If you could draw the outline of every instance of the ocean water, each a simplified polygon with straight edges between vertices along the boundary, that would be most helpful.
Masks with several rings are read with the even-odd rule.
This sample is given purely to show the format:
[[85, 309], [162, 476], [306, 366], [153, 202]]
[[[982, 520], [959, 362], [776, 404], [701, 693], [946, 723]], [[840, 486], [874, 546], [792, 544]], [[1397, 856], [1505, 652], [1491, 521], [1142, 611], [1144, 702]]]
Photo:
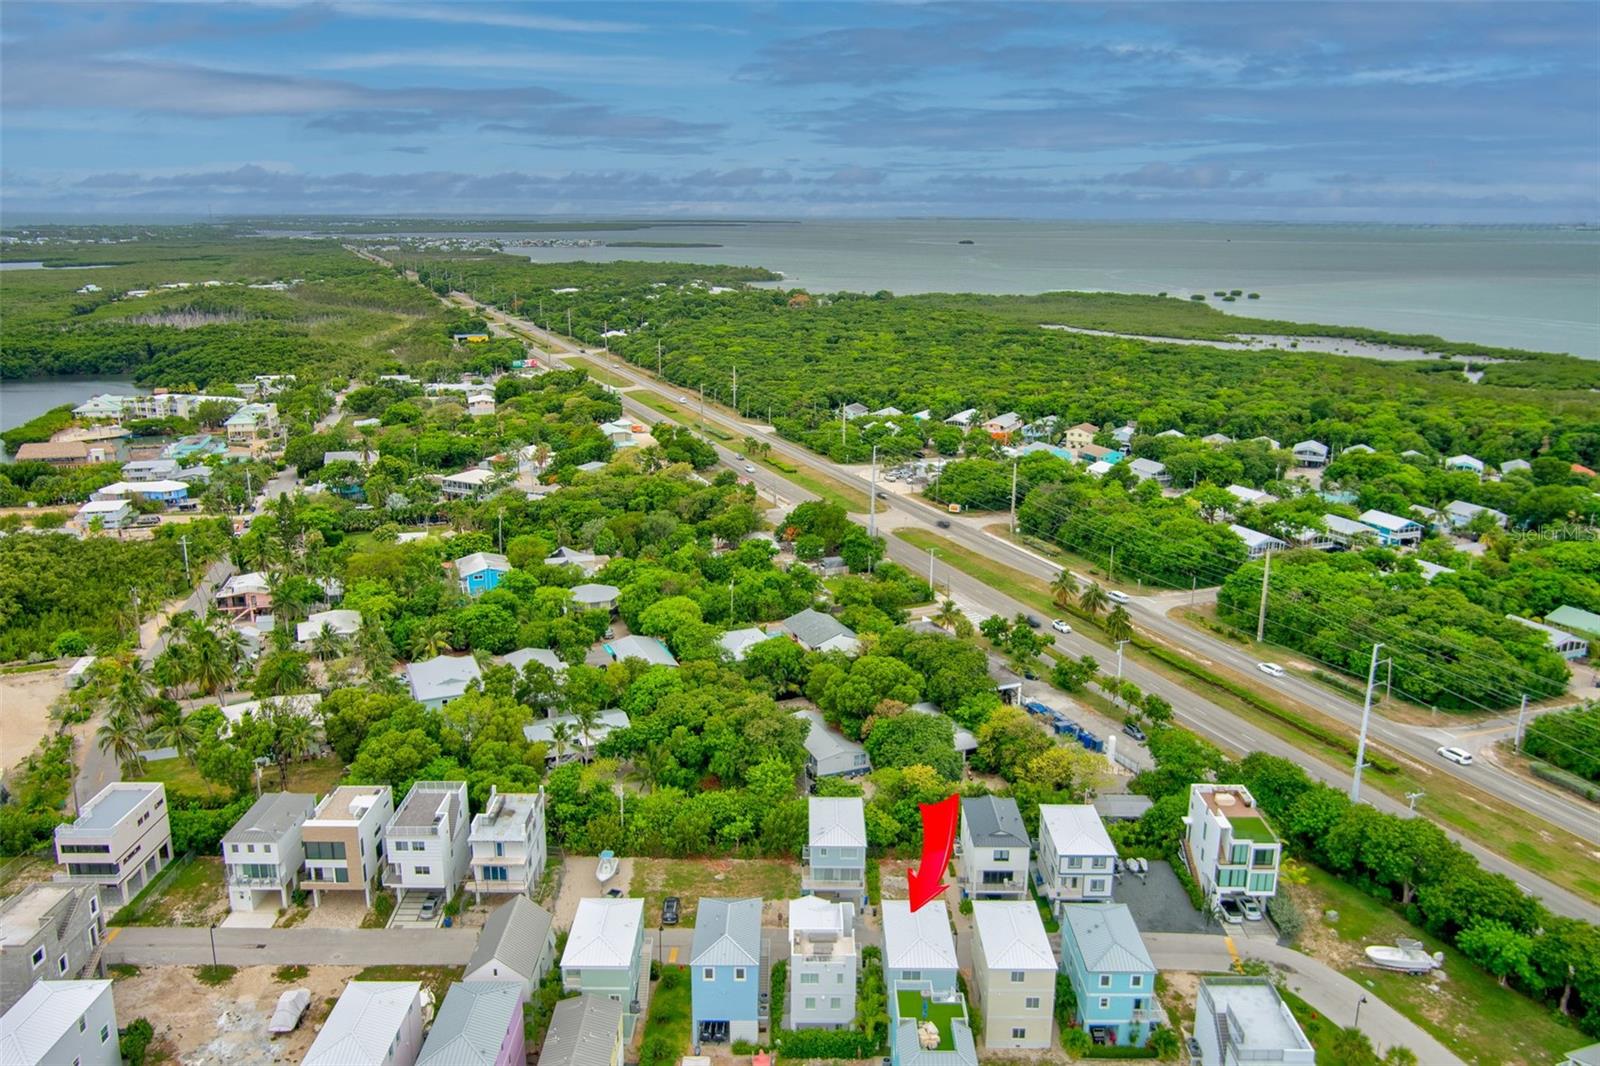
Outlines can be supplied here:
[[1261, 293], [1261, 300], [1218, 306], [1245, 314], [1298, 321], [1368, 326], [1395, 332], [1432, 334], [1451, 339], [1600, 358], [1600, 229], [1188, 223], [1089, 223], [1041, 221], [895, 220], [680, 225], [616, 232], [572, 232], [574, 238], [718, 243], [719, 248], [508, 248], [537, 261], [668, 259], [763, 266], [784, 273], [785, 283], [822, 291], [1034, 293], [1062, 289], [1182, 294], [1237, 288]]
[[134, 384], [131, 377], [60, 376], [30, 379], [0, 381], [0, 432], [27, 422], [53, 408], [65, 404], [77, 405], [96, 395], [106, 393], [129, 395], [148, 391]]

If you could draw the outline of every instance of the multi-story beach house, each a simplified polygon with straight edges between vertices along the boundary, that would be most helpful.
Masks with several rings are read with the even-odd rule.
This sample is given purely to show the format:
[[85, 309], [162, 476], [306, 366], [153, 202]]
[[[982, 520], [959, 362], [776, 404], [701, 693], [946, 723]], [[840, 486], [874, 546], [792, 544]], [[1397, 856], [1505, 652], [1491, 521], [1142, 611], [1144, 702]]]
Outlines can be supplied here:
[[469, 888], [478, 902], [486, 894], [530, 894], [542, 877], [546, 866], [547, 852], [544, 793], [500, 793], [492, 787], [486, 808], [472, 819], [469, 834], [470, 860]]
[[130, 901], [172, 858], [171, 833], [163, 784], [148, 782], [112, 782], [81, 807], [76, 821], [55, 827], [55, 849], [58, 862], [66, 867], [66, 873], [55, 876], [59, 880], [98, 885], [104, 905], [118, 907]]
[[1040, 806], [1040, 827], [1034, 874], [1039, 894], [1048, 901], [1059, 920], [1061, 908], [1070, 903], [1085, 901], [1105, 901], [1111, 899], [1117, 853], [1093, 805], [1061, 805], [1048, 804]]
[[466, 875], [470, 853], [468, 842], [469, 821], [466, 782], [422, 781], [415, 782], [385, 827], [384, 838], [386, 856], [383, 884], [395, 893], [398, 906], [409, 892], [439, 893], [447, 900], [452, 897]]
[[315, 813], [315, 798], [312, 794], [286, 793], [263, 793], [222, 839], [221, 846], [230, 908], [236, 912], [250, 912], [261, 906], [275, 909], [288, 907], [305, 859], [302, 831], [305, 821]]
[[384, 855], [383, 831], [394, 812], [391, 788], [387, 785], [341, 785], [322, 799], [300, 830], [306, 859], [303, 886], [311, 891], [314, 905], [320, 905], [323, 892], [360, 892], [366, 905], [371, 907], [373, 881], [381, 872]]
[[813, 797], [808, 800], [808, 842], [803, 851], [802, 892], [866, 905], [866, 850], [867, 844], [863, 801], [860, 797], [828, 798]]
[[1239, 785], [1198, 783], [1191, 785], [1188, 813], [1183, 820], [1186, 827], [1185, 850], [1196, 881], [1209, 902], [1215, 905], [1225, 898], [1254, 897], [1262, 904], [1275, 894], [1282, 846], [1246, 787]]
[[789, 1004], [785, 1019], [788, 1028], [845, 1028], [854, 1023], [859, 955], [854, 933], [855, 907], [852, 903], [829, 901], [817, 896], [805, 896], [788, 902], [789, 970]]

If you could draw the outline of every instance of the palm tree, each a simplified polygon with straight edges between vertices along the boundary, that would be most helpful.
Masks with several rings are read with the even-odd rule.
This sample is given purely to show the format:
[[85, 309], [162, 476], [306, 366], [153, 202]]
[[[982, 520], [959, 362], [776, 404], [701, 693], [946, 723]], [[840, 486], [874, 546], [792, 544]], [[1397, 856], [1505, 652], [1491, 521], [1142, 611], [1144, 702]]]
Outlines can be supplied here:
[[107, 700], [113, 712], [121, 711], [130, 718], [136, 721], [144, 715], [152, 693], [152, 680], [142, 661], [135, 656], [127, 655], [115, 661]]
[[753, 436], [746, 436], [743, 441], [743, 450], [745, 454], [750, 455], [759, 454], [760, 446], [760, 441]]
[[954, 601], [946, 598], [941, 604], [931, 619], [934, 623], [942, 628], [953, 631], [956, 627], [958, 619], [965, 617]]
[[144, 763], [140, 753], [145, 743], [144, 731], [136, 714], [114, 707], [96, 732], [97, 748], [103, 753], [110, 754], [117, 760], [123, 779], [130, 779], [142, 775]]
[[600, 709], [590, 704], [583, 704], [573, 710], [572, 714], [578, 735], [583, 739], [583, 760], [587, 763], [590, 758], [593, 745], [592, 734], [596, 726], [600, 724]]
[[1077, 580], [1068, 569], [1062, 568], [1052, 581], [1050, 586], [1053, 601], [1058, 607], [1068, 607], [1079, 591]]
[[1096, 582], [1090, 582], [1079, 594], [1078, 600], [1080, 608], [1094, 618], [1107, 606], [1109, 600], [1103, 588]]
[[633, 761], [634, 774], [641, 784], [651, 791], [655, 791], [660, 781], [665, 774], [672, 756], [662, 745], [651, 745], [635, 755]]
[[215, 633], [208, 627], [203, 627], [201, 633], [191, 639], [187, 646], [190, 677], [200, 688], [214, 698], [218, 697], [233, 679], [235, 672], [234, 662], [227, 648]]
[[309, 751], [315, 739], [315, 727], [310, 718], [285, 705], [281, 705], [272, 712], [273, 736], [273, 757], [278, 766], [282, 791], [288, 791], [287, 771], [289, 764]]
[[387, 634], [380, 623], [364, 618], [356, 639], [356, 653], [369, 678], [387, 677], [394, 661], [394, 650]]
[[411, 648], [413, 658], [417, 660], [429, 659], [442, 654], [452, 648], [449, 628], [441, 622], [431, 620], [423, 622], [413, 637]]
[[319, 661], [326, 662], [343, 654], [345, 643], [344, 637], [329, 626], [324, 625], [315, 636], [312, 642], [312, 647], [315, 655]]
[[1131, 618], [1124, 607], [1118, 605], [1111, 610], [1105, 621], [1106, 634], [1114, 641], [1123, 641], [1131, 639], [1133, 632]]
[[180, 757], [192, 765], [199, 746], [199, 730], [176, 703], [165, 702], [160, 707], [147, 730], [147, 739], [149, 743], [174, 749]]
[[575, 737], [575, 732], [571, 723], [567, 721], [558, 721], [551, 726], [552, 743], [557, 763], [560, 763]]
[[272, 696], [281, 696], [304, 691], [309, 687], [309, 677], [306, 667], [306, 659], [302, 654], [293, 652], [275, 652], [263, 658], [258, 669], [255, 688], [258, 693], [264, 692]]

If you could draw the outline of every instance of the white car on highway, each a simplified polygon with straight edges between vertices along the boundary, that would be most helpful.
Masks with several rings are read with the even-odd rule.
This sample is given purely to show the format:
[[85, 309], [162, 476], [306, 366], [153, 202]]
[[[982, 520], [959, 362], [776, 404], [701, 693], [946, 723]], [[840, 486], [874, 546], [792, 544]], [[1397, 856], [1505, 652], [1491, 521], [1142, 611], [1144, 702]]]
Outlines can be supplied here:
[[1444, 746], [1437, 749], [1437, 754], [1447, 760], [1463, 766], [1471, 765], [1473, 761], [1472, 754], [1461, 748], [1453, 746]]
[[1070, 634], [1072, 631], [1071, 626], [1063, 620], [1059, 619], [1054, 619], [1051, 624], [1051, 628], [1055, 631], [1062, 634]]
[[1112, 590], [1107, 592], [1107, 599], [1114, 603], [1121, 605], [1126, 605], [1131, 603], [1131, 597], [1127, 594], [1118, 590]]
[[1284, 669], [1281, 665], [1270, 662], [1259, 662], [1258, 669], [1263, 673], [1273, 677], [1280, 678], [1284, 677], [1286, 673]]

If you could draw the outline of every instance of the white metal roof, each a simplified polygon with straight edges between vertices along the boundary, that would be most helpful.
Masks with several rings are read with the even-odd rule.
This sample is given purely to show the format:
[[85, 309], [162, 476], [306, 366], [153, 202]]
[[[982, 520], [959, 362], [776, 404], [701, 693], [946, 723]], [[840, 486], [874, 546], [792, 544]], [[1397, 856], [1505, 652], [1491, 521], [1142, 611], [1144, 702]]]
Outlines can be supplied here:
[[22, 1066], [54, 1066], [44, 1058], [102, 995], [110, 995], [111, 982], [107, 980], [42, 980], [36, 982], [0, 1019], [0, 1062]]
[[1001, 971], [1045, 970], [1054, 972], [1057, 964], [1037, 906], [1030, 900], [976, 900], [972, 903], [974, 924], [983, 950], [983, 962], [990, 970]]
[[346, 986], [303, 1061], [302, 1066], [348, 1066], [353, 1063], [380, 1063], [386, 1061], [391, 1047], [412, 1011], [420, 1009], [421, 986], [419, 982], [389, 982], [352, 980]]
[[562, 969], [613, 968], [627, 968], [632, 966], [637, 942], [642, 925], [644, 901], [639, 898], [585, 898], [580, 900], [568, 937], [561, 963]]
[[1153, 972], [1156, 968], [1150, 957], [1127, 905], [1119, 903], [1091, 903], [1087, 904], [1069, 904], [1063, 908], [1063, 936], [1073, 938], [1088, 972]]
[[864, 800], [859, 797], [827, 798], [813, 796], [809, 801], [809, 826], [808, 841], [811, 846], [844, 847], [867, 847], [864, 815]]
[[957, 969], [958, 963], [947, 907], [942, 900], [930, 901], [913, 913], [908, 900], [883, 900], [882, 915], [885, 968], [893, 970]]
[[487, 570], [493, 570], [503, 573], [511, 570], [511, 565], [505, 555], [491, 552], [475, 552], [455, 560], [453, 564], [458, 575], [465, 575]]
[[1111, 841], [1097, 812], [1092, 805], [1085, 804], [1069, 805], [1048, 804], [1040, 806], [1041, 827], [1047, 830], [1058, 855], [1073, 856], [1115, 855], [1117, 850]]
[[463, 694], [472, 682], [481, 680], [481, 673], [474, 658], [470, 655], [460, 656], [438, 656], [432, 659], [406, 664], [405, 671], [413, 698], [422, 701], [454, 698]]

